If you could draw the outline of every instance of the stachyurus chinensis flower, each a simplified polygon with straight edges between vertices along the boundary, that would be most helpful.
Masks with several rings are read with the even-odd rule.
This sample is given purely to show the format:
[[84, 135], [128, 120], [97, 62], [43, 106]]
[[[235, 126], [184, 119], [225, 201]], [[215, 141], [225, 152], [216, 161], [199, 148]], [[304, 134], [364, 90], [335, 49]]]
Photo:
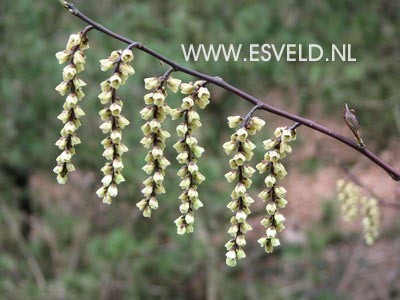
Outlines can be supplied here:
[[369, 245], [373, 244], [379, 235], [380, 219], [380, 213], [377, 199], [372, 197], [367, 197], [362, 195], [360, 187], [350, 181], [347, 182], [340, 178], [337, 182], [337, 196], [340, 203], [341, 215], [345, 221], [352, 221], [356, 219], [359, 211], [359, 206], [361, 206], [362, 225], [364, 232], [364, 240]]
[[59, 114], [58, 118], [64, 125], [61, 131], [61, 137], [57, 140], [56, 145], [63, 152], [56, 158], [57, 164], [53, 170], [57, 175], [57, 179], [58, 183], [63, 184], [68, 180], [68, 174], [76, 169], [72, 162], [72, 158], [75, 153], [75, 145], [82, 143], [76, 133], [77, 129], [81, 126], [80, 118], [86, 114], [84, 112], [78, 103], [85, 96], [81, 88], [87, 84], [83, 80], [79, 78], [77, 74], [83, 71], [86, 57], [83, 51], [89, 48], [88, 40], [86, 36], [88, 29], [78, 33], [70, 35], [67, 45], [65, 50], [57, 52], [56, 56], [60, 64], [67, 63], [62, 72], [63, 80], [55, 89], [63, 96], [67, 94], [63, 107], [63, 111]]
[[146, 165], [142, 168], [149, 177], [143, 182], [144, 186], [142, 193], [145, 197], [135, 205], [142, 211], [144, 217], [151, 217], [152, 211], [158, 208], [158, 204], [157, 195], [165, 193], [165, 188], [163, 184], [165, 174], [165, 170], [170, 164], [169, 160], [164, 156], [164, 152], [166, 139], [170, 137], [169, 132], [161, 128], [163, 122], [170, 113], [170, 108], [165, 101], [167, 96], [167, 92], [164, 86], [165, 81], [170, 82], [173, 86], [172, 91], [176, 90], [180, 83], [173, 79], [169, 79], [153, 77], [144, 79], [146, 89], [152, 91], [144, 96], [146, 107], [140, 111], [141, 116], [146, 122], [141, 128], [144, 135], [141, 142], [145, 148], [149, 149], [145, 159]]
[[295, 129], [291, 129], [286, 127], [278, 127], [274, 132], [275, 138], [269, 139], [263, 142], [264, 149], [267, 151], [264, 156], [264, 158], [256, 167], [260, 174], [266, 173], [267, 175], [264, 182], [266, 187], [258, 196], [266, 203], [266, 217], [262, 219], [261, 223], [266, 229], [265, 236], [258, 240], [259, 244], [264, 248], [267, 253], [272, 253], [274, 248], [280, 245], [280, 241], [276, 234], [285, 228], [284, 224], [285, 218], [279, 210], [286, 207], [287, 201], [284, 197], [286, 193], [286, 189], [278, 184], [279, 180], [281, 180], [287, 175], [287, 171], [281, 161], [287, 154], [292, 152], [292, 149], [289, 143], [296, 139], [296, 134]]
[[234, 154], [234, 157], [228, 162], [232, 170], [224, 175], [229, 183], [236, 182], [235, 187], [231, 194], [231, 200], [227, 206], [234, 214], [230, 220], [231, 226], [227, 233], [233, 237], [225, 245], [227, 250], [226, 257], [226, 264], [229, 266], [235, 266], [238, 259], [242, 259], [246, 256], [243, 248], [246, 244], [245, 233], [252, 229], [251, 225], [247, 222], [247, 218], [250, 213], [250, 206], [254, 201], [251, 196], [247, 193], [247, 189], [251, 186], [252, 182], [250, 178], [256, 170], [246, 163], [250, 161], [253, 155], [253, 151], [256, 146], [249, 140], [249, 135], [253, 135], [262, 128], [266, 124], [263, 120], [257, 117], [250, 117], [251, 113], [248, 118], [244, 119], [239, 116], [228, 117], [228, 123], [230, 128], [234, 128], [240, 126], [235, 133], [231, 135], [231, 140], [223, 144], [224, 151], [229, 155]]
[[181, 92], [189, 95], [183, 99], [181, 107], [171, 110], [171, 115], [172, 119], [176, 119], [183, 118], [183, 122], [178, 125], [176, 130], [178, 135], [181, 139], [173, 145], [178, 154], [177, 157], [178, 162], [183, 165], [177, 174], [181, 179], [180, 186], [183, 190], [179, 198], [181, 201], [179, 208], [181, 215], [175, 221], [177, 228], [177, 234], [191, 233], [194, 229], [194, 211], [203, 206], [199, 198], [198, 187], [205, 179], [204, 175], [199, 172], [198, 161], [204, 151], [204, 149], [198, 145], [198, 141], [193, 135], [197, 129], [201, 126], [200, 117], [195, 108], [196, 104], [203, 110], [209, 102], [210, 94], [203, 81], [198, 81], [194, 83], [184, 83], [181, 87]]
[[120, 86], [124, 84], [127, 78], [134, 73], [134, 69], [130, 64], [134, 57], [132, 51], [128, 48], [126, 49], [113, 51], [107, 59], [100, 60], [101, 68], [104, 72], [114, 67], [113, 75], [101, 83], [101, 92], [98, 96], [102, 104], [107, 106], [99, 112], [103, 123], [99, 126], [103, 133], [109, 135], [101, 142], [104, 148], [103, 156], [108, 160], [102, 169], [104, 176], [102, 180], [102, 185], [97, 191], [97, 195], [102, 198], [104, 203], [111, 204], [113, 198], [118, 195], [118, 190], [117, 185], [125, 181], [121, 171], [124, 167], [122, 160], [122, 155], [129, 150], [122, 142], [122, 130], [130, 123], [121, 113], [123, 106], [123, 101], [118, 97], [116, 92]]

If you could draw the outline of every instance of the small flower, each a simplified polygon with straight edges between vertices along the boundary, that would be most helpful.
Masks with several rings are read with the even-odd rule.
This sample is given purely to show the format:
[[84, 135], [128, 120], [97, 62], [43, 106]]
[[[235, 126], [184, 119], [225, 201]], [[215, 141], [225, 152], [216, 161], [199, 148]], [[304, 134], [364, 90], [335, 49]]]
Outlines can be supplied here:
[[71, 56], [71, 55], [70, 51], [66, 50], [62, 50], [64, 51], [60, 51], [56, 53], [56, 58], [58, 59], [59, 63], [59, 64], [63, 64], [70, 60]]
[[172, 92], [176, 93], [179, 89], [180, 85], [182, 81], [178, 79], [176, 79], [171, 76], [167, 79], [167, 86]]
[[181, 86], [181, 93], [184, 94], [190, 94], [194, 91], [194, 87], [192, 83], [182, 83]]
[[100, 62], [101, 70], [103, 71], [107, 71], [113, 67], [114, 63], [114, 62], [108, 59], [101, 59]]
[[80, 33], [76, 33], [78, 34], [71, 34], [67, 43], [66, 49], [67, 51], [71, 51], [75, 50], [72, 48], [79, 46], [81, 42], [81, 39], [82, 37]]
[[148, 90], [152, 90], [156, 89], [159, 85], [160, 83], [160, 79], [155, 77], [150, 77], [152, 78], [146, 78], [144, 79], [145, 85], [145, 89]]
[[63, 72], [63, 77], [64, 81], [69, 81], [73, 79], [77, 73], [77, 71], [74, 64], [71, 64], [64, 67]]
[[114, 73], [109, 79], [110, 80], [108, 80], [111, 87], [115, 89], [118, 89], [122, 81], [122, 79], [118, 73]]
[[196, 103], [201, 109], [205, 109], [205, 108], [209, 103], [210, 93], [208, 89], [204, 87], [200, 87], [197, 92]]
[[242, 124], [243, 120], [243, 118], [239, 116], [231, 116], [229, 117], [228, 118], [228, 124], [230, 128], [235, 128]]
[[124, 63], [128, 63], [132, 61], [134, 57], [133, 52], [132, 54], [132, 50], [128, 49], [124, 49], [126, 50], [123, 50], [121, 55], [121, 59]]

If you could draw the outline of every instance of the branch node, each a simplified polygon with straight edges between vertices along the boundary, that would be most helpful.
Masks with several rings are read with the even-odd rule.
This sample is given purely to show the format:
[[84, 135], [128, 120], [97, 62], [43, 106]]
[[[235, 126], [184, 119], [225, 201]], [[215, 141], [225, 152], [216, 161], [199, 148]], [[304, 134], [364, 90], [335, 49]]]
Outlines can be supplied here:
[[254, 106], [249, 112], [246, 116], [243, 122], [241, 127], [247, 126], [246, 125], [256, 110], [260, 109], [262, 105], [260, 104], [258, 104]]
[[82, 30], [82, 36], [86, 36], [89, 31], [95, 28], [93, 25], [88, 25], [88, 26], [83, 29], [85, 30]]
[[174, 67], [170, 67], [163, 75], [161, 79], [162, 83], [163, 82], [168, 79], [171, 74], [171, 73], [175, 71], [175, 68]]
[[298, 122], [294, 123], [291, 127], [289, 127], [290, 130], [294, 130], [301, 126], [302, 124]]
[[130, 44], [129, 44], [127, 48], [125, 49], [132, 50], [130, 49], [135, 48], [139, 49], [142, 48], [143, 45], [139, 42], [134, 42]]

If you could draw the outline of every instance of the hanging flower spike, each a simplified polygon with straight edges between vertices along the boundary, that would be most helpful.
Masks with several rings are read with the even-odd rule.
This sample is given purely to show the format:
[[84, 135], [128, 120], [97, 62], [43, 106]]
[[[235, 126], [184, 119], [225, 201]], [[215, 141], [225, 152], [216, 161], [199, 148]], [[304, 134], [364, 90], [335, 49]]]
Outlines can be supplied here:
[[104, 175], [102, 181], [102, 186], [96, 192], [98, 196], [103, 199], [103, 203], [111, 204], [113, 198], [118, 195], [118, 190], [117, 185], [126, 180], [121, 173], [124, 166], [122, 160], [122, 155], [129, 150], [122, 142], [122, 130], [130, 123], [121, 113], [123, 106], [123, 101], [117, 96], [116, 92], [119, 87], [124, 84], [127, 78], [134, 73], [134, 69], [130, 64], [134, 57], [129, 46], [127, 49], [114, 51], [110, 54], [109, 58], [100, 60], [101, 70], [106, 71], [114, 67], [114, 71], [113, 75], [101, 83], [101, 92], [98, 96], [101, 103], [107, 106], [99, 112], [101, 118], [103, 122], [100, 127], [103, 133], [109, 135], [101, 142], [105, 150], [104, 149], [103, 155], [108, 161], [101, 170]]
[[286, 208], [287, 200], [285, 199], [286, 189], [278, 185], [278, 181], [283, 179], [287, 174], [286, 170], [281, 161], [287, 154], [292, 152], [292, 147], [288, 144], [296, 139], [296, 134], [295, 129], [291, 129], [286, 127], [280, 127], [275, 130], [274, 134], [275, 138], [269, 139], [263, 142], [264, 149], [267, 151], [263, 159], [256, 167], [260, 174], [267, 173], [265, 180], [266, 189], [265, 189], [258, 195], [266, 204], [267, 217], [262, 219], [261, 223], [266, 229], [266, 235], [258, 240], [258, 243], [264, 248], [267, 253], [272, 253], [274, 247], [280, 246], [280, 242], [277, 236], [277, 232], [281, 232], [285, 228], [284, 224], [285, 218], [279, 211], [280, 208]]
[[251, 186], [252, 182], [250, 178], [255, 171], [251, 166], [244, 163], [251, 160], [255, 146], [248, 138], [249, 135], [253, 135], [262, 128], [266, 124], [263, 120], [257, 117], [250, 117], [254, 110], [244, 119], [239, 116], [228, 117], [228, 123], [230, 128], [235, 128], [240, 126], [235, 133], [231, 136], [231, 140], [223, 145], [224, 151], [229, 155], [236, 153], [229, 163], [232, 170], [224, 175], [229, 183], [233, 182], [237, 182], [235, 187], [231, 194], [231, 201], [227, 206], [235, 215], [231, 217], [230, 221], [231, 225], [227, 233], [233, 237], [225, 245], [227, 250], [226, 257], [226, 264], [229, 266], [235, 266], [238, 259], [242, 259], [246, 256], [243, 248], [246, 244], [245, 233], [253, 228], [250, 225], [247, 221], [247, 218], [250, 213], [250, 206], [254, 201], [246, 191]]
[[362, 222], [364, 233], [364, 237], [366, 244], [371, 245], [373, 244], [379, 235], [380, 218], [380, 214], [378, 205], [378, 201], [374, 198], [361, 197], [361, 202], [363, 206], [363, 210], [362, 211], [364, 216]]
[[61, 114], [57, 117], [64, 125], [61, 131], [61, 136], [55, 144], [63, 152], [56, 158], [57, 164], [53, 170], [57, 175], [57, 180], [59, 184], [65, 184], [68, 179], [68, 174], [76, 169], [72, 162], [72, 157], [75, 153], [75, 145], [82, 143], [76, 133], [77, 129], [81, 126], [80, 118], [86, 114], [84, 112], [78, 103], [85, 96], [81, 88], [87, 84], [76, 75], [84, 70], [85, 59], [85, 55], [83, 51], [89, 48], [88, 40], [86, 36], [91, 27], [88, 27], [84, 30], [75, 34], [71, 34], [67, 43], [66, 49], [55, 54], [60, 64], [68, 63], [63, 70], [63, 80], [55, 89], [63, 96], [68, 93]]
[[361, 198], [361, 192], [359, 188], [351, 182], [346, 182], [342, 179], [337, 181], [337, 196], [340, 203], [341, 215], [344, 221], [353, 221], [357, 218], [358, 212], [358, 206], [360, 202]]
[[200, 173], [197, 163], [197, 159], [201, 157], [204, 149], [198, 145], [198, 141], [193, 135], [196, 130], [201, 126], [200, 118], [195, 109], [195, 103], [203, 110], [209, 102], [210, 94], [205, 85], [206, 81], [198, 81], [193, 84], [189, 83], [182, 84], [181, 93], [189, 95], [183, 99], [180, 107], [176, 109], [171, 110], [171, 116], [173, 120], [183, 118], [183, 122], [177, 126], [177, 135], [182, 138], [173, 146], [178, 153], [177, 158], [178, 162], [183, 165], [177, 174], [181, 179], [180, 187], [184, 190], [179, 197], [181, 201], [179, 208], [181, 215], [174, 221], [177, 227], [177, 233], [181, 235], [186, 233], [190, 233], [194, 231], [194, 211], [203, 206], [199, 198], [198, 187], [206, 178]]
[[337, 181], [337, 196], [341, 206], [341, 215], [345, 221], [354, 221], [358, 215], [359, 205], [361, 205], [362, 220], [362, 224], [364, 232], [364, 238], [367, 245], [372, 245], [379, 235], [380, 217], [378, 202], [375, 198], [369, 198], [362, 195], [360, 187], [354, 184], [353, 182], [341, 179]]
[[141, 116], [146, 122], [141, 128], [144, 134], [141, 143], [145, 148], [149, 149], [145, 159], [146, 165], [142, 168], [149, 177], [143, 183], [145, 187], [142, 190], [144, 198], [135, 205], [143, 212], [143, 216], [150, 218], [153, 210], [158, 209], [158, 204], [157, 195], [165, 193], [165, 189], [163, 185], [165, 174], [165, 169], [171, 164], [164, 155], [165, 143], [166, 139], [170, 137], [170, 133], [160, 127], [162, 123], [170, 112], [170, 107], [166, 104], [165, 100], [167, 93], [164, 87], [165, 80], [174, 93], [179, 87], [180, 81], [172, 78], [167, 79], [163, 77], [155, 77], [144, 79], [145, 85], [145, 89], [153, 91], [144, 96], [146, 107], [140, 111]]

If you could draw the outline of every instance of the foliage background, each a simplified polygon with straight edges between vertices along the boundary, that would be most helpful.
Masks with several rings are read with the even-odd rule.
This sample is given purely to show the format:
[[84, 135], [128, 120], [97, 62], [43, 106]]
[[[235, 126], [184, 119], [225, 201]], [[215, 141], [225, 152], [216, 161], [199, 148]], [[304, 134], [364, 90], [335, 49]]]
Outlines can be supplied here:
[[[199, 136], [206, 151], [201, 167], [208, 180], [199, 188], [205, 206], [196, 216], [196, 233], [178, 238], [173, 221], [178, 214], [177, 166], [173, 149], [166, 152], [174, 167], [169, 168], [166, 184], [167, 194], [160, 199], [161, 207], [151, 220], [143, 219], [135, 207], [145, 175], [141, 170], [145, 153], [139, 142], [141, 121], [138, 112], [143, 105], [143, 78], [162, 74], [166, 66], [138, 51], [135, 61], [136, 74], [121, 91], [126, 103], [124, 110], [132, 123], [124, 136], [130, 151], [125, 160], [127, 182], [120, 187], [121, 194], [111, 207], [102, 205], [95, 195], [103, 162], [100, 143], [98, 85], [107, 75], [99, 71], [98, 60], [108, 56], [110, 51], [125, 46], [96, 32], [91, 32], [87, 66], [83, 78], [88, 82], [83, 107], [86, 113], [79, 135], [84, 143], [77, 148], [76, 164], [79, 168], [66, 186], [58, 186], [51, 171], [58, 151], [54, 146], [61, 125], [56, 118], [64, 100], [53, 90], [61, 78], [61, 69], [53, 54], [64, 47], [69, 34], [81, 30], [84, 25], [61, 8], [57, 1], [3, 0], [0, 4], [1, 57], [0, 167], [0, 298], [14, 299], [400, 299], [399, 222], [395, 212], [385, 208], [381, 240], [371, 248], [364, 247], [359, 225], [342, 224], [333, 186], [342, 175], [338, 162], [351, 165], [359, 178], [383, 198], [394, 201], [399, 199], [400, 189], [388, 176], [352, 151], [304, 128], [300, 129], [293, 156], [288, 159], [289, 176], [285, 185], [289, 188], [288, 226], [282, 247], [272, 255], [263, 254], [256, 241], [262, 230], [257, 224], [263, 213], [262, 206], [254, 206], [253, 229], [247, 248], [248, 258], [233, 269], [225, 267], [223, 247], [230, 214], [226, 208], [231, 188], [222, 176], [228, 169], [228, 159], [220, 148], [230, 136], [225, 117], [234, 114], [243, 114], [250, 109], [249, 105], [220, 89], [212, 88], [213, 102], [202, 115], [204, 125]], [[138, 41], [185, 65], [210, 74], [217, 75], [274, 105], [311, 118], [347, 134], [341, 119], [342, 105], [346, 101], [356, 108], [367, 145], [399, 168], [400, 103], [398, 93], [400, 69], [400, 4], [396, 0], [319, 2], [235, 0], [181, 1], [135, 1], [121, 0], [116, 3], [112, 1], [74, 1], [82, 11], [116, 31]], [[260, 44], [267, 43], [318, 43], [328, 50], [331, 44], [351, 43], [357, 63], [295, 63], [185, 62], [179, 45], [193, 43]], [[262, 112], [267, 121], [267, 130], [258, 138], [257, 145], [273, 131], [274, 127], [291, 123]], [[253, 186], [254, 197], [263, 184], [259, 175]], [[179, 104], [179, 96], [170, 96], [171, 107]], [[259, 146], [254, 161], [263, 155]], [[169, 123], [169, 130], [174, 133], [174, 124]], [[169, 142], [170, 147], [177, 136], [173, 135]]]

